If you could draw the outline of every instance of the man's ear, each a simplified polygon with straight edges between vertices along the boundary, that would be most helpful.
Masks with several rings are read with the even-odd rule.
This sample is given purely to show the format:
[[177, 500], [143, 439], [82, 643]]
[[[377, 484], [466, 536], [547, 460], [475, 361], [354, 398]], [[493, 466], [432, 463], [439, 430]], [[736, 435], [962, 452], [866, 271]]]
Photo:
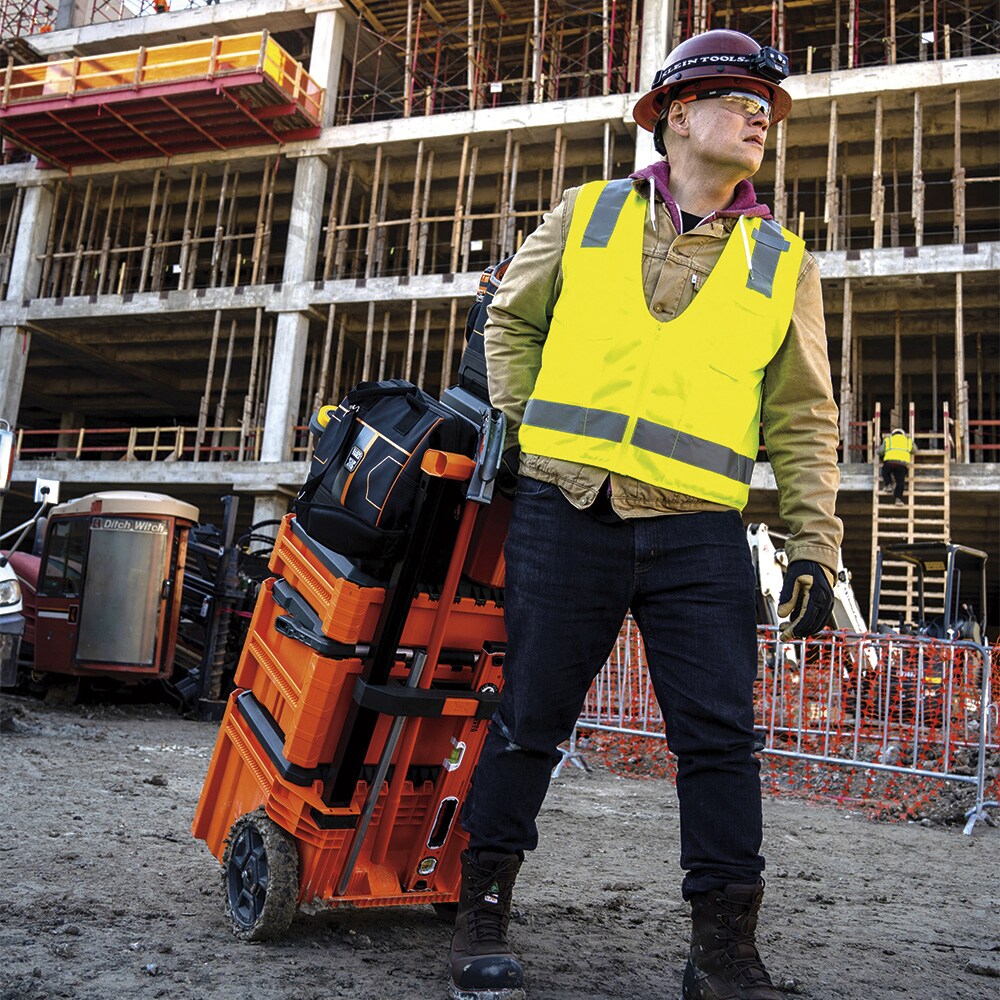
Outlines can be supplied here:
[[689, 106], [678, 100], [673, 100], [665, 117], [665, 124], [670, 130], [679, 135], [687, 137], [690, 131], [689, 110]]

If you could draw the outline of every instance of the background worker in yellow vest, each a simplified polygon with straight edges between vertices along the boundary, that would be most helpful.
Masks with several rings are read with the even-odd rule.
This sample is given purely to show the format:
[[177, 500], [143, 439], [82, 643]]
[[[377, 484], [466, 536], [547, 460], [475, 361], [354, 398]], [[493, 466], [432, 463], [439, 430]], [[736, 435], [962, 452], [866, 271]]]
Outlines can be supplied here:
[[[453, 1000], [513, 1000], [525, 997], [523, 969], [508, 943], [507, 925], [514, 884], [525, 854], [537, 845], [536, 823], [561, 742], [569, 737], [593, 678], [613, 648], [624, 617], [630, 611], [642, 632], [649, 670], [678, 768], [683, 895], [692, 908], [691, 947], [681, 986], [685, 1000], [779, 1000], [753, 940], [763, 890], [762, 815], [752, 693], [757, 670], [754, 578], [741, 517], [759, 447], [760, 420], [788, 531], [789, 564], [780, 607], [786, 637], [812, 635], [828, 623], [842, 527], [835, 515], [838, 435], [817, 266], [799, 238], [773, 221], [748, 180], [761, 166], [768, 130], [790, 110], [786, 57], [738, 32], [715, 30], [687, 40], [674, 50], [633, 112], [639, 126], [653, 132], [662, 159], [628, 179], [572, 188], [516, 253], [491, 306], [485, 337], [491, 400], [506, 413], [512, 440], [520, 444], [519, 470], [507, 543], [505, 684], [461, 819], [471, 838], [450, 958]], [[563, 895], [573, 898], [572, 859], [568, 859]], [[652, 953], [664, 947], [647, 928]]]
[[883, 438], [878, 454], [882, 460], [881, 473], [884, 493], [893, 493], [895, 506], [904, 506], [905, 502], [903, 498], [908, 470], [915, 448], [913, 440], [900, 428], [896, 428]]

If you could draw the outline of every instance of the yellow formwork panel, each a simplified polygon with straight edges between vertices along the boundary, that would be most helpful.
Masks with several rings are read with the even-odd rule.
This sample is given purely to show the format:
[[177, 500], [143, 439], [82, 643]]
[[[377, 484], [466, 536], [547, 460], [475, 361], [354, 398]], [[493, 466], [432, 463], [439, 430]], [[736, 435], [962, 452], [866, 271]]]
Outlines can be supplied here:
[[3, 77], [2, 107], [58, 96], [71, 97], [85, 93], [129, 89], [140, 90], [144, 87], [195, 80], [210, 80], [247, 72], [259, 72], [273, 81], [289, 98], [314, 120], [319, 121], [323, 100], [323, 90], [308, 75], [301, 64], [281, 48], [265, 31], [233, 36], [223, 36], [104, 55], [20, 66], [8, 66]]

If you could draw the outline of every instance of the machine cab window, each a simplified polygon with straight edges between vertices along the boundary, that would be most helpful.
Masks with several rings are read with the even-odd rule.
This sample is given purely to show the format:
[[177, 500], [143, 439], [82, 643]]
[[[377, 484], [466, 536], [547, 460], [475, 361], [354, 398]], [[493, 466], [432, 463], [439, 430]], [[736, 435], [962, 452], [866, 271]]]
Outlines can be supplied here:
[[48, 553], [39, 589], [40, 595], [51, 597], [79, 597], [82, 589], [83, 567], [88, 530], [86, 519], [70, 519], [56, 522], [52, 525], [48, 541]]

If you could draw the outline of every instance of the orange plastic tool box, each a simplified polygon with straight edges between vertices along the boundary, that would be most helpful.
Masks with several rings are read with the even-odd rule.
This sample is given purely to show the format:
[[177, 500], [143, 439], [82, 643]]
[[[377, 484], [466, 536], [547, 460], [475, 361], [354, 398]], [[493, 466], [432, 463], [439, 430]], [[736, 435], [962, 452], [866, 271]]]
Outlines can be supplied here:
[[[262, 587], [192, 827], [224, 867], [227, 909], [235, 935], [250, 941], [275, 936], [289, 925], [297, 904], [311, 900], [358, 906], [456, 902], [460, 883], [460, 853], [468, 843], [458, 817], [501, 688], [503, 659], [502, 548], [505, 507], [492, 508], [480, 469], [497, 458], [483, 453], [484, 429], [475, 461], [429, 452], [423, 463], [425, 488], [416, 509], [406, 548], [386, 581], [364, 576], [350, 561], [311, 539], [289, 514], [282, 523], [270, 568], [277, 576]], [[454, 540], [447, 561], [428, 549], [443, 537]], [[485, 547], [478, 562], [470, 548], [474, 538]]]

